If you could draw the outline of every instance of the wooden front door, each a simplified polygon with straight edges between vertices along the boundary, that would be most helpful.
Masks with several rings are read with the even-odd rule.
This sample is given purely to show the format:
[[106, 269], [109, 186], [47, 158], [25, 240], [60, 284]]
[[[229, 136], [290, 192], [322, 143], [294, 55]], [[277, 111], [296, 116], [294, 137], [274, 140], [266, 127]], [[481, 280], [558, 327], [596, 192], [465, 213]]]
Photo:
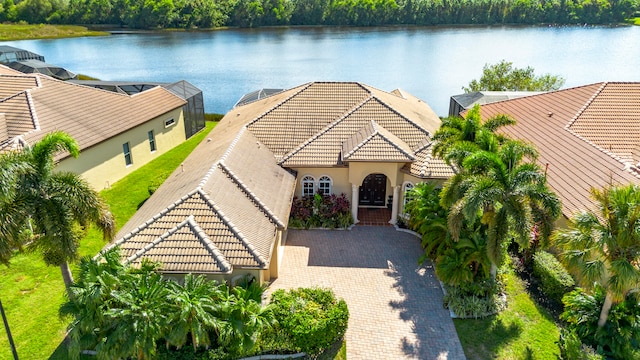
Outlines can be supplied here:
[[359, 190], [359, 205], [366, 206], [385, 206], [386, 184], [387, 177], [383, 174], [369, 174], [364, 180]]

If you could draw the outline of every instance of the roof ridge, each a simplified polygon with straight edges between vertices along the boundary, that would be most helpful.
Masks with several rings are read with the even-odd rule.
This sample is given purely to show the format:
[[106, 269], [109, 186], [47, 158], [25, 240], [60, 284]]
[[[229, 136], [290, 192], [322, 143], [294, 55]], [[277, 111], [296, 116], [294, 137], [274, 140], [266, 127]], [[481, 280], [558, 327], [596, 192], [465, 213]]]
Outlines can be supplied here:
[[193, 215], [190, 215], [187, 219], [188, 224], [190, 225], [193, 231], [197, 233], [198, 237], [203, 244], [216, 260], [220, 267], [222, 271], [226, 273], [230, 273], [233, 269], [233, 267], [211, 239], [209, 237], [203, 229], [201, 228]]
[[228, 157], [235, 146], [239, 141], [241, 137], [244, 133], [246, 129], [246, 125], [243, 125], [242, 127], [236, 136], [232, 141], [225, 152], [224, 153], [217, 162], [221, 162], [224, 161]]
[[231, 179], [249, 198], [255, 202], [262, 211], [266, 213], [267, 216], [281, 228], [285, 227], [284, 223], [279, 219], [273, 213], [260, 199], [254, 192], [249, 189], [249, 188], [221, 159], [218, 164], [222, 171], [226, 173]]
[[[429, 137], [433, 136], [429, 130], [424, 128], [420, 125], [415, 122], [392, 107], [381, 99], [376, 96], [372, 94], [372, 97], [375, 99], [382, 105], [392, 112], [396, 114], [402, 118], [406, 121], [412, 124], [416, 127], [424, 131]], [[390, 95], [398, 97], [397, 96], [392, 94]], [[402, 99], [402, 98], [397, 97], [400, 99]], [[383, 90], [378, 90], [381, 91]]]
[[252, 245], [237, 227], [224, 213], [212, 200], [202, 189], [199, 189], [198, 192], [205, 200], [208, 204], [218, 215], [223, 222], [228, 228], [243, 244], [254, 257], [254, 260], [260, 264], [260, 266], [265, 266], [267, 262], [257, 249]]
[[[155, 240], [148, 244], [126, 259], [124, 263], [130, 263], [135, 260], [139, 258], [151, 249], [164, 240], [175, 233], [181, 228], [185, 226], [188, 222], [188, 217], [186, 219], [174, 227], [168, 230], [164, 233], [156, 238]], [[192, 217], [192, 215], [189, 216]]]
[[156, 214], [139, 226], [135, 228], [121, 238], [116, 241], [112, 244], [105, 247], [105, 250], [112, 248], [121, 244], [135, 235], [148, 227], [152, 224], [158, 219], [163, 216], [188, 199], [198, 192], [198, 189], [193, 190]]
[[[376, 129], [376, 133], [382, 137], [385, 141], [404, 154], [411, 160], [415, 160], [415, 155], [407, 152], [382, 133], [377, 130]], [[381, 128], [388, 132], [390, 134], [394, 136], [399, 140], [403, 142], [404, 142], [404, 141], [383, 127], [381, 125]], [[406, 142], [405, 143], [406, 146], [410, 148]]]
[[370, 122], [351, 136], [352, 137], [365, 130], [369, 126], [373, 127], [373, 132], [372, 132], [364, 139], [355, 146], [346, 154], [344, 154], [343, 158], [346, 159], [352, 155], [371, 139], [378, 134], [377, 125], [374, 120], [371, 120]]
[[361, 103], [357, 104], [351, 109], [338, 118], [302, 143], [297, 147], [286, 154], [278, 161], [278, 165], [281, 165], [312, 142], [314, 141], [340, 123], [347, 117], [366, 104], [370, 100], [374, 98], [370, 92], [370, 96], [366, 97]]
[[[245, 126], [249, 126], [255, 123], [262, 118], [268, 114], [281, 106], [285, 103], [290, 100], [295, 96], [299, 94], [303, 91], [310, 87], [314, 82], [309, 82], [309, 83], [301, 85], [301, 89], [300, 90], [295, 92], [275, 105], [271, 107], [267, 110], [248, 122], [247, 122]], [[285, 90], [283, 91], [287, 91], [289, 90]]]
[[31, 133], [33, 131], [38, 131], [41, 129], [39, 120], [38, 118], [33, 100], [30, 89], [28, 89], [24, 92], [26, 93], [26, 98], [28, 106], [30, 112], [34, 127], [34, 130], [31, 130], [26, 133], [27, 134]]
[[565, 129], [570, 129], [570, 128], [584, 112], [593, 102], [602, 91], [603, 91], [607, 84], [607, 82], [603, 82], [601, 85], [587, 101], [578, 111], [570, 121], [565, 125]]

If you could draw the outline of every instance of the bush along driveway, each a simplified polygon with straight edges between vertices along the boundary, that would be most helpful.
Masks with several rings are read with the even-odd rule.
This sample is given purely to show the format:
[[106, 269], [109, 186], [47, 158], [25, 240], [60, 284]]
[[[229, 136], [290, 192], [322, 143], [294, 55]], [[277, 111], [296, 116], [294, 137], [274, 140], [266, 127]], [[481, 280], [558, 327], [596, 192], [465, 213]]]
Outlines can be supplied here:
[[337, 297], [346, 299], [350, 313], [349, 324], [346, 336], [347, 358], [351, 360], [360, 359], [465, 359], [464, 353], [448, 311], [443, 308], [441, 289], [430, 264], [418, 265], [418, 259], [422, 252], [418, 239], [412, 235], [397, 231], [391, 227], [358, 226], [349, 231], [309, 230], [289, 230], [284, 256], [278, 279], [273, 282], [268, 291], [302, 287], [324, 287], [333, 289]]

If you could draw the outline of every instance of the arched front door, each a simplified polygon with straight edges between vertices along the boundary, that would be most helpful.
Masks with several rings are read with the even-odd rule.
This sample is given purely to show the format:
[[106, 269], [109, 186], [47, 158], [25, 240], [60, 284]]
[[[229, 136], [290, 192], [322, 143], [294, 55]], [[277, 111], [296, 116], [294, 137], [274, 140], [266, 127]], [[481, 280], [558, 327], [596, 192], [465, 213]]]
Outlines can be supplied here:
[[359, 191], [359, 205], [366, 206], [385, 206], [386, 188], [387, 177], [383, 174], [370, 174], [365, 178]]

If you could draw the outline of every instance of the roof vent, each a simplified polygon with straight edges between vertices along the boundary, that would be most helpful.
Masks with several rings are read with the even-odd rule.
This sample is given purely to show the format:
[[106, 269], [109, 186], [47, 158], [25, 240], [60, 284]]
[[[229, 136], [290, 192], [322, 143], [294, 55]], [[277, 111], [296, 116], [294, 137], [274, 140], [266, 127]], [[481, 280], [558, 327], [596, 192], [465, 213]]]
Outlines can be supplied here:
[[548, 114], [548, 117], [551, 117], [555, 114], [552, 112], [548, 112], [547, 116]]

